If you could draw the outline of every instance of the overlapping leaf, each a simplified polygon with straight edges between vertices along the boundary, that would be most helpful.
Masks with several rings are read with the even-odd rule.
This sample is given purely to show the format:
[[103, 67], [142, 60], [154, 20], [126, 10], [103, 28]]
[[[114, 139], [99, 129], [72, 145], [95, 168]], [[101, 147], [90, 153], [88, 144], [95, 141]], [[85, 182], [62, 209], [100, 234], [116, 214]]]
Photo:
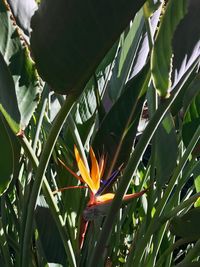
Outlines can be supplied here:
[[155, 139], [155, 161], [156, 171], [157, 183], [161, 186], [163, 186], [170, 178], [176, 165], [177, 156], [178, 152], [178, 146], [176, 134], [175, 127], [173, 120], [173, 119], [170, 113], [168, 113], [163, 120], [156, 132]]
[[[16, 116], [19, 116], [17, 121], [18, 127], [12, 128], [16, 133], [17, 128], [24, 129], [28, 123], [37, 104], [39, 95], [41, 90], [40, 87], [33, 63], [30, 58], [28, 49], [25, 44], [21, 37], [10, 10], [5, 5], [3, 0], [0, 0], [0, 29], [1, 27], [0, 36], [0, 51], [3, 56], [5, 61], [9, 68], [9, 70], [12, 75], [14, 82], [14, 86], [15, 92], [12, 93], [5, 89], [3, 93], [10, 102], [15, 96], [17, 99], [17, 104], [15, 100], [12, 104], [14, 112], [12, 114], [13, 117], [12, 120], [16, 120]], [[8, 102], [6, 101], [4, 105], [5, 112], [9, 112]], [[21, 116], [17, 115], [19, 110]]]
[[172, 77], [174, 86], [178, 82], [185, 72], [194, 61], [196, 58], [200, 57], [200, 21], [199, 17], [200, 11], [200, 4], [199, 0], [188, 0], [189, 4], [188, 8], [188, 12], [178, 25], [173, 37], [173, 44], [172, 42], [173, 48], [173, 64]]
[[109, 166], [113, 159], [120, 145], [120, 156], [117, 161], [118, 168], [120, 164], [125, 162], [130, 155], [131, 150], [132, 146], [137, 130], [139, 120], [143, 104], [144, 99], [141, 94], [142, 90], [144, 93], [147, 88], [149, 77], [148, 73], [149, 69], [148, 63], [144, 68], [136, 77], [129, 81], [126, 85], [123, 93], [113, 106], [103, 121], [95, 137], [94, 146], [97, 151], [106, 151], [108, 158], [107, 166]]
[[[184, 107], [186, 110], [184, 117], [182, 132], [183, 140], [186, 146], [188, 145], [191, 139], [191, 138], [194, 134], [200, 123], [200, 76], [199, 73], [190, 85], [187, 92], [186, 97], [185, 95]], [[199, 155], [200, 154], [199, 143], [199, 141], [194, 151], [195, 155]]]
[[40, 74], [52, 87], [55, 91], [64, 94], [71, 92], [79, 93], [84, 87], [102, 59], [115, 42], [121, 33], [145, 2], [144, 0], [140, 1], [106, 0], [100, 1], [96, 0], [86, 2], [81, 0], [62, 1], [44, 0], [37, 11], [32, 20], [32, 26], [33, 30], [31, 40], [31, 45], [34, 57]]
[[172, 57], [172, 40], [174, 32], [178, 24], [187, 12], [188, 0], [170, 0], [167, 5], [166, 10], [161, 20], [161, 23], [152, 53], [151, 60], [151, 66], [153, 78], [154, 85], [158, 92], [161, 96], [166, 97], [169, 89], [171, 85]]
[[[118, 54], [115, 61], [115, 65], [112, 74], [111, 80], [109, 84], [110, 88], [109, 89], [109, 94], [112, 101], [116, 101], [117, 97], [121, 94], [125, 84], [129, 79], [131, 79], [139, 73], [146, 63], [149, 52], [149, 43], [145, 24], [145, 20], [143, 16], [143, 10], [140, 10], [135, 17], [129, 31], [126, 36], [123, 35], [121, 42], [122, 43]], [[150, 20], [152, 31], [152, 36], [155, 33], [161, 12], [161, 8], [159, 8], [152, 16]]]

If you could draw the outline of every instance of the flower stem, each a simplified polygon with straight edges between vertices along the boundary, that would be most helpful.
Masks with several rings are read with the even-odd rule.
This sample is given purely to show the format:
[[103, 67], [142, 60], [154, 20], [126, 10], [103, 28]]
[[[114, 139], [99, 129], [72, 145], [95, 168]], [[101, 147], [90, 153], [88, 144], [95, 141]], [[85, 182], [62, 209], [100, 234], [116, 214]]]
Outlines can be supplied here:
[[[44, 179], [44, 175], [46, 170], [52, 153], [56, 142], [63, 125], [74, 103], [78, 96], [68, 96], [64, 104], [61, 108], [56, 118], [55, 119], [45, 144], [40, 160], [35, 177], [35, 179], [30, 197], [30, 200], [27, 206], [27, 218], [25, 228], [24, 236], [22, 244], [21, 265], [19, 266], [25, 267], [29, 266], [29, 257], [31, 240], [33, 229], [33, 223], [34, 211], [36, 204], [37, 199]], [[68, 254], [72, 256], [68, 259], [70, 263], [70, 266], [76, 266], [75, 258], [72, 255], [72, 250], [68, 247], [70, 251]], [[33, 156], [32, 153], [28, 150], [29, 156]]]

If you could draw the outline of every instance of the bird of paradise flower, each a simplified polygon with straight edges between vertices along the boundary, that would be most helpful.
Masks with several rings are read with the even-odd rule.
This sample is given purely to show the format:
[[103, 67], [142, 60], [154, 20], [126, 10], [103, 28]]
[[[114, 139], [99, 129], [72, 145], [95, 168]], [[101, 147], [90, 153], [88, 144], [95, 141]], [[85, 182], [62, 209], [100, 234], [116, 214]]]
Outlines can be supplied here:
[[[80, 173], [80, 177], [59, 159], [59, 161], [63, 166], [66, 169], [77, 179], [81, 182], [86, 184], [88, 186], [71, 186], [57, 190], [56, 192], [61, 191], [72, 188], [89, 188], [90, 196], [89, 201], [87, 204], [86, 208], [83, 213], [81, 220], [79, 242], [80, 248], [82, 248], [84, 241], [85, 235], [87, 230], [88, 222], [91, 220], [93, 220], [100, 215], [105, 215], [103, 211], [105, 207], [109, 205], [113, 199], [115, 195], [114, 193], [107, 193], [103, 194], [104, 190], [106, 190], [118, 175], [121, 168], [115, 171], [107, 181], [103, 181], [102, 179], [105, 167], [105, 158], [103, 155], [98, 163], [94, 152], [92, 148], [90, 148], [91, 168], [90, 173], [80, 155], [75, 145], [74, 147], [74, 152], [77, 164]], [[123, 201], [127, 201], [141, 196], [148, 190], [146, 189], [136, 193], [131, 194], [127, 194], [123, 197]]]

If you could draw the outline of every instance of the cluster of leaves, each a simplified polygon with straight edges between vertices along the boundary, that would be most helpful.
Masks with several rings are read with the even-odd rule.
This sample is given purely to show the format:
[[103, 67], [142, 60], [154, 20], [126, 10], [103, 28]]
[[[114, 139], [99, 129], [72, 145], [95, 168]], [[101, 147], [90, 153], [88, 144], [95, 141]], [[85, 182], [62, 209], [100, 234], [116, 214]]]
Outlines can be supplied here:
[[[51, 266], [51, 262], [58, 266], [174, 266], [199, 266], [200, 231], [198, 230], [200, 186], [199, 138], [200, 134], [200, 78], [199, 74], [200, 42], [199, 0], [170, 0], [165, 2], [160, 0], [114, 0], [88, 1], [76, 0], [64, 1], [42, 0], [38, 8], [35, 0], [0, 0], [0, 167], [0, 266]], [[76, 188], [81, 184], [60, 163], [59, 158], [72, 170], [78, 173], [73, 151], [74, 143], [78, 149], [86, 166], [90, 166], [88, 154], [92, 145], [96, 155], [106, 154], [106, 164], [103, 180], [107, 180], [120, 167], [121, 172], [108, 190], [117, 193], [111, 204], [101, 206], [100, 215], [95, 213], [88, 225], [83, 247], [79, 248], [79, 238], [82, 226], [81, 218], [88, 201], [88, 190]], [[148, 191], [140, 198], [134, 199], [126, 203], [121, 203], [125, 194], [141, 191], [144, 187]]]

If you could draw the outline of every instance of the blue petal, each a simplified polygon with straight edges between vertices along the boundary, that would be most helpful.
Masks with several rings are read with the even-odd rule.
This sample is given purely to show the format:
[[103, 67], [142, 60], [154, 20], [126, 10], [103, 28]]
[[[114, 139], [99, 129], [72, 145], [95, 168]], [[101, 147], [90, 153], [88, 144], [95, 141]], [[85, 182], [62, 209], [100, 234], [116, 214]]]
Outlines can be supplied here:
[[95, 195], [96, 196], [101, 195], [104, 190], [113, 182], [120, 172], [120, 169], [119, 169], [115, 171], [114, 171], [108, 180], [104, 181], [106, 180], [101, 180], [102, 185], [101, 186]]

